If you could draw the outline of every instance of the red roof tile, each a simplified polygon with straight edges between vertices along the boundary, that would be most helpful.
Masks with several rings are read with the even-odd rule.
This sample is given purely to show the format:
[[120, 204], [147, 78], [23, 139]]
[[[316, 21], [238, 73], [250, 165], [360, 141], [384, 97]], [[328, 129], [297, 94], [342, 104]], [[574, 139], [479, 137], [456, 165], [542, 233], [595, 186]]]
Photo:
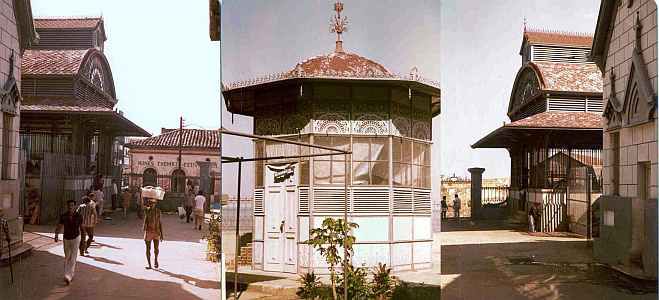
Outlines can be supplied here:
[[511, 123], [505, 124], [504, 127], [531, 128], [570, 128], [593, 129], [602, 128], [602, 122], [603, 118], [600, 113], [580, 112], [543, 112]]
[[34, 24], [35, 28], [40, 29], [92, 29], [97, 27], [102, 20], [100, 17], [49, 17], [47, 18], [34, 18]]
[[394, 77], [389, 71], [381, 65], [371, 60], [355, 54], [342, 52], [334, 52], [330, 54], [313, 57], [297, 64], [291, 72], [301, 76], [332, 76], [358, 78], [387, 77]]
[[532, 44], [555, 45], [585, 47], [590, 48], [592, 44], [593, 36], [589, 34], [562, 32], [557, 32], [537, 30], [526, 30], [524, 33], [524, 38], [528, 43]]
[[[219, 139], [219, 130], [184, 129], [181, 133], [182, 143], [182, 148], [213, 148], [219, 150], [220, 146]], [[177, 148], [179, 145], [179, 129], [174, 129], [149, 138], [131, 141], [127, 147], [132, 148]]]
[[600, 71], [594, 63], [566, 63], [544, 62], [528, 62], [532, 65], [540, 72], [541, 79], [544, 86], [543, 90], [571, 92], [580, 92], [601, 93], [603, 84], [602, 75]]
[[114, 104], [97, 97], [89, 97], [82, 99], [70, 97], [58, 97], [24, 96], [21, 106], [21, 110], [26, 110], [37, 111], [41, 110], [48, 111], [82, 111], [86, 112], [103, 111], [112, 111]]
[[30, 105], [21, 105], [21, 111], [49, 111], [53, 112], [57, 111], [66, 112], [107, 112], [114, 111], [110, 108], [105, 107], [89, 106], [81, 106], [77, 105], [73, 106], [59, 105], [35, 104]]
[[85, 50], [26, 50], [22, 56], [22, 74], [29, 75], [73, 75], [77, 73], [86, 54], [90, 49]]

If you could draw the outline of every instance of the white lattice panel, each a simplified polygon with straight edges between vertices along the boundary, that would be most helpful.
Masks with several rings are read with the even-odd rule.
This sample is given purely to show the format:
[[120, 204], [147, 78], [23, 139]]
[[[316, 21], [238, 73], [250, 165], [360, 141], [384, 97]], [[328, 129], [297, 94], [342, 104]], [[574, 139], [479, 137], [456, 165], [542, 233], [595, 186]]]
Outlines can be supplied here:
[[380, 188], [355, 188], [352, 190], [353, 200], [353, 212], [359, 214], [389, 214], [389, 189], [385, 187]]
[[395, 188], [393, 194], [393, 210], [394, 214], [413, 214], [413, 193], [411, 189], [403, 189]]
[[262, 189], [255, 189], [254, 192], [254, 215], [263, 215], [264, 213], [263, 207], [264, 195], [264, 190]]

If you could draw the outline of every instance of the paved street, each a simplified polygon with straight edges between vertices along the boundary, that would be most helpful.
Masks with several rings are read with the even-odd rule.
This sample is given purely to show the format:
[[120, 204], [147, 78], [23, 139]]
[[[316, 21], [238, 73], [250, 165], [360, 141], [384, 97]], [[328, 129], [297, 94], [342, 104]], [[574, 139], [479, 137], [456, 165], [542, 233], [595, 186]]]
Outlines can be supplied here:
[[441, 236], [442, 250], [442, 299], [620, 299], [657, 299], [655, 282], [655, 293], [647, 293], [646, 284], [636, 281], [594, 264], [590, 255], [591, 250], [583, 239], [569, 236], [550, 237], [541, 235], [531, 236], [523, 228], [503, 224], [499, 222], [484, 222], [474, 223], [466, 219], [459, 224], [451, 220], [443, 223]]
[[193, 229], [191, 224], [182, 223], [174, 216], [163, 216], [163, 223], [165, 240], [161, 245], [159, 258], [160, 266], [159, 270], [145, 270], [144, 244], [141, 224], [134, 215], [125, 221], [120, 217], [110, 221], [106, 221], [97, 227], [96, 243], [92, 245], [89, 257], [79, 257], [74, 280], [70, 286], [65, 285], [63, 279], [63, 248], [61, 242], [55, 244], [52, 239], [53, 227], [27, 226], [26, 231], [31, 231], [37, 234], [26, 233], [26, 240], [35, 245], [32, 255], [25, 258], [15, 264], [15, 284], [9, 288], [8, 267], [0, 268], [0, 299], [160, 299], [164, 298], [177, 299], [216, 299], [219, 294], [216, 265], [205, 261], [206, 244], [198, 242], [202, 233]]

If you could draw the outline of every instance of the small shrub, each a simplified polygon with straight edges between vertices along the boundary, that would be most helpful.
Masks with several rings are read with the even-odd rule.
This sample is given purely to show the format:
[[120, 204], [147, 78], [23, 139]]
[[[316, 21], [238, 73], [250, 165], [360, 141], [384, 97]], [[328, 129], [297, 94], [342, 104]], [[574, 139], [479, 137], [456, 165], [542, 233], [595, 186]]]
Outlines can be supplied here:
[[296, 293], [297, 296], [303, 299], [318, 299], [321, 295], [321, 284], [319, 279], [314, 272], [306, 273], [300, 276], [299, 280], [298, 280], [301, 284]]
[[400, 299], [404, 300], [413, 299], [421, 299], [425, 300], [432, 299], [441, 299], [441, 291], [439, 287], [422, 284], [410, 284], [405, 282], [401, 282], [400, 284], [396, 286], [392, 295], [392, 299]]
[[[368, 273], [366, 268], [355, 268], [350, 264], [348, 264], [344, 271], [348, 281], [348, 299], [358, 299], [371, 299], [370, 295], [371, 289], [368, 280]], [[340, 298], [344, 295], [344, 277], [342, 276], [337, 279], [337, 293]]]
[[391, 274], [391, 268], [387, 268], [386, 264], [378, 263], [378, 266], [374, 267], [372, 271], [371, 292], [374, 298], [379, 299], [388, 299], [392, 296], [397, 283], [395, 279]]

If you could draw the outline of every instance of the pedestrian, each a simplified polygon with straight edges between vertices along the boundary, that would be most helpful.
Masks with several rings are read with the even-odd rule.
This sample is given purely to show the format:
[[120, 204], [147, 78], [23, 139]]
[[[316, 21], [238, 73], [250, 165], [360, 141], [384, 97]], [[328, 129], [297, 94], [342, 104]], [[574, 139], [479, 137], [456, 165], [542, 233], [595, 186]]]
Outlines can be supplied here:
[[95, 194], [91, 193], [83, 198], [83, 203], [79, 205], [77, 209], [77, 213], [81, 215], [82, 219], [81, 234], [80, 244], [79, 247], [80, 255], [84, 256], [89, 253], [88, 249], [92, 242], [94, 237], [94, 229], [96, 222], [97, 216], [96, 212], [95, 203], [92, 199], [93, 199]]
[[204, 218], [204, 208], [206, 200], [206, 199], [203, 195], [203, 191], [199, 190], [201, 191], [198, 191], [197, 195], [194, 199], [195, 205], [194, 211], [195, 219], [195, 228], [201, 231]]
[[117, 207], [117, 203], [119, 194], [118, 192], [119, 192], [118, 188], [117, 183], [113, 181], [112, 185], [111, 194], [112, 207], [112, 211], [115, 211]]
[[453, 203], [454, 216], [458, 221], [460, 217], [460, 215], [461, 201], [457, 193], [456, 195], [455, 193]]
[[447, 211], [448, 206], [447, 208], [446, 196], [442, 196], [441, 205], [441, 219], [446, 219]]
[[528, 229], [531, 233], [535, 232], [535, 218], [536, 210], [535, 205], [531, 205], [531, 206], [528, 211], [528, 219], [529, 229]]
[[94, 191], [95, 197], [97, 214], [99, 223], [103, 218], [104, 200], [104, 193], [102, 189], [103, 188], [98, 188]]
[[157, 199], [148, 199], [146, 202], [143, 227], [144, 235], [144, 239], [146, 246], [146, 252], [147, 264], [146, 269], [151, 269], [151, 243], [153, 240], [154, 254], [154, 267], [159, 268], [158, 258], [160, 241], [164, 239], [162, 231], [161, 217], [161, 213], [156, 204]]
[[192, 186], [190, 186], [187, 191], [185, 197], [184, 207], [186, 214], [186, 223], [189, 223], [192, 218], [191, 217], [195, 204], [195, 195], [194, 190]]
[[63, 227], [64, 230], [63, 235], [63, 244], [65, 259], [64, 279], [68, 286], [74, 277], [76, 263], [78, 254], [78, 250], [80, 243], [80, 236], [82, 221], [83, 223], [82, 216], [75, 211], [76, 203], [73, 199], [72, 200], [67, 201], [67, 212], [61, 215], [57, 226], [55, 230], [55, 234], [54, 238], [55, 242], [59, 242], [59, 234]]
[[137, 211], [138, 212], [136, 212], [139, 219], [143, 219], [143, 200], [141, 196], [140, 188], [139, 188], [136, 186], [134, 186], [133, 189], [133, 197], [136, 203]]
[[121, 196], [122, 200], [123, 218], [125, 219], [127, 216], [127, 211], [129, 207], [132, 196], [128, 188], [125, 188], [122, 193]]

